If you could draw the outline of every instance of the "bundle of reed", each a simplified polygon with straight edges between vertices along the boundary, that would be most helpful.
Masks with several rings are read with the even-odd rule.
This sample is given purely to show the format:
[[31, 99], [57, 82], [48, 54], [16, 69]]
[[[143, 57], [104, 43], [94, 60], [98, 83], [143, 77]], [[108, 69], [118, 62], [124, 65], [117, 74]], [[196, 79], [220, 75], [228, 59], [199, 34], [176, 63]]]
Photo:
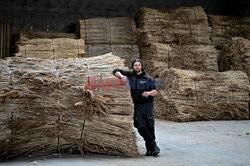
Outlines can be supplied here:
[[8, 159], [21, 156], [40, 155], [49, 155], [55, 153], [63, 154], [69, 152], [88, 152], [126, 156], [134, 156], [138, 155], [136, 140], [136, 136], [132, 126], [132, 103], [129, 93], [124, 86], [120, 83], [119, 79], [115, 79], [111, 71], [115, 68], [124, 68], [123, 60], [120, 58], [111, 54], [108, 54], [91, 58], [50, 60], [27, 58], [10, 58], [0, 61], [0, 101], [1, 105], [0, 110], [0, 159]]
[[239, 70], [247, 73], [247, 74], [250, 80], [250, 40], [238, 37], [236, 37], [232, 39], [230, 43], [224, 46], [219, 57], [218, 61], [219, 65], [219, 69], [220, 71], [235, 70]]
[[84, 39], [86, 44], [123, 44], [125, 45], [136, 44], [137, 40], [136, 33], [136, 28], [134, 20], [132, 18], [124, 17], [118, 17], [116, 18], [98, 18], [82, 19], [77, 22], [77, 28], [81, 38]]
[[149, 73], [153, 74], [156, 69], [160, 67], [186, 69], [204, 71], [218, 71], [217, 56], [217, 52], [213, 46], [209, 45], [190, 45], [180, 46], [173, 44], [169, 44], [153, 43], [149, 45], [151, 46], [143, 47], [141, 49], [141, 57], [144, 63], [144, 67]]
[[137, 11], [135, 18], [138, 29], [139, 27], [139, 32], [138, 45], [143, 46], [147, 45], [150, 43], [174, 43], [179, 45], [188, 44], [209, 44], [211, 43], [209, 38], [211, 30], [208, 24], [207, 16], [202, 8], [198, 6], [199, 7], [185, 7], [173, 9], [158, 9], [142, 8]]
[[34, 39], [28, 40], [22, 43], [22, 42], [17, 44], [17, 49], [18, 51], [16, 55], [28, 58], [32, 58], [51, 59], [69, 58], [78, 57], [84, 57], [85, 51], [85, 45], [84, 40], [80, 39], [62, 38], [56, 38], [52, 39]]
[[212, 28], [212, 37], [211, 35], [213, 45], [217, 48], [220, 49], [225, 45], [230, 43], [232, 37], [241, 37], [247, 39], [249, 39], [250, 35], [250, 18], [244, 17], [221, 16], [209, 15], [208, 15], [208, 17], [209, 23]]
[[155, 100], [156, 114], [157, 117], [169, 120], [184, 122], [185, 121], [214, 120], [230, 120], [249, 119], [249, 114], [248, 102], [249, 100], [249, 81], [247, 75], [240, 71], [212, 72], [205, 72], [189, 70], [176, 69], [172, 68], [168, 69], [159, 69], [156, 72], [157, 77], [163, 79], [163, 86]]
[[47, 31], [49, 32], [41, 31], [25, 30], [19, 30], [18, 33], [18, 41], [23, 43], [23, 42], [33, 39], [45, 39], [62, 38], [66, 38], [77, 39], [80, 37], [75, 33], [69, 33], [55, 32]]
[[140, 56], [139, 49], [137, 45], [116, 45], [98, 44], [94, 44], [92, 45], [86, 45], [85, 50], [86, 53], [85, 54], [86, 57], [91, 57], [96, 56], [107, 53], [111, 52], [116, 55], [124, 59], [125, 59], [125, 63], [124, 61], [126, 67], [131, 67], [131, 63], [134, 58], [139, 58]]

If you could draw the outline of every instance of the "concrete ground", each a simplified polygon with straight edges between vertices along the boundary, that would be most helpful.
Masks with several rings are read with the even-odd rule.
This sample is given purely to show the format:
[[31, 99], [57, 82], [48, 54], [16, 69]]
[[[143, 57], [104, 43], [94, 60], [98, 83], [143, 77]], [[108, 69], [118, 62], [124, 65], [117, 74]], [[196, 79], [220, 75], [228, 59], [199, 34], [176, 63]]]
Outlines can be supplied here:
[[52, 157], [26, 158], [18, 159], [0, 163], [1, 166], [12, 166], [16, 165], [21, 166], [33, 165], [50, 166], [101, 166], [109, 165], [120, 166], [143, 166], [166, 165], [170, 166], [172, 165], [176, 166], [181, 165], [207, 165], [211, 166], [218, 165], [223, 165], [228, 166], [232, 165], [249, 166], [250, 164], [250, 121], [213, 121], [197, 122], [179, 123], [160, 120], [156, 120], [156, 135], [158, 144], [161, 149], [161, 153], [159, 157], [145, 157], [145, 149], [143, 141], [141, 137], [139, 137], [138, 143], [141, 156], [135, 158], [88, 154], [84, 155], [83, 158], [79, 155], [63, 155], [61, 159], [56, 156]]

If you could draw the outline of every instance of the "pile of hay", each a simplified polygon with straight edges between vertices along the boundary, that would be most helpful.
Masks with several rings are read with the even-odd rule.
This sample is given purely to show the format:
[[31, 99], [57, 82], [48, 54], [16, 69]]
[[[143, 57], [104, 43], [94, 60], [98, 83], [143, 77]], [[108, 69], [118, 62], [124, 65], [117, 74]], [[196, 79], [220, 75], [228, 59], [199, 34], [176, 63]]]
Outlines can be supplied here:
[[24, 30], [19, 30], [18, 33], [18, 41], [22, 43], [24, 43], [26, 41], [33, 39], [45, 39], [62, 38], [66, 38], [77, 39], [80, 37], [75, 33], [66, 33], [56, 32], [52, 32], [48, 31], [48, 32], [39, 31], [27, 30], [28, 31]]
[[140, 54], [144, 64], [145, 69], [154, 77], [153, 72], [159, 67], [197, 70], [204, 71], [218, 71], [217, 57], [218, 53], [211, 44], [209, 37], [211, 31], [208, 25], [207, 16], [202, 8], [198, 6], [199, 7], [185, 7], [173, 9], [155, 9], [143, 8], [137, 11], [136, 16], [136, 22], [139, 29], [138, 45], [140, 46]]
[[64, 38], [56, 38], [50, 39], [36, 38], [38, 39], [34, 39], [26, 40], [21, 42], [17, 42], [17, 56], [21, 56], [27, 58], [32, 58], [51, 59], [69, 58], [80, 57], [84, 57], [85, 53], [85, 45], [84, 40], [80, 39]]
[[198, 6], [199, 7], [187, 7], [172, 9], [157, 9], [143, 8], [137, 11], [135, 18], [137, 26], [139, 29], [139, 36], [138, 40], [140, 45], [143, 46], [147, 45], [151, 43], [174, 43], [179, 45], [188, 44], [209, 44], [211, 43], [209, 38], [211, 30], [208, 25], [207, 16], [202, 8]]
[[156, 71], [157, 77], [163, 79], [163, 88], [158, 93], [155, 104], [156, 112], [156, 117], [164, 119], [182, 122], [187, 121], [210, 120], [230, 120], [235, 119], [237, 120], [249, 118], [249, 107], [248, 109], [249, 93], [250, 88], [248, 78], [246, 74], [240, 71], [214, 72], [205, 72], [188, 70], [176, 69], [171, 68], [167, 69], [163, 68]]
[[150, 73], [153, 74], [153, 73], [156, 69], [160, 67], [171, 68], [187, 69], [203, 71], [218, 71], [217, 56], [217, 52], [213, 46], [209, 45], [190, 45], [180, 46], [172, 44], [151, 43], [150, 46], [146, 47], [141, 47], [140, 52], [141, 50], [141, 57], [143, 60], [145, 69]]
[[224, 46], [219, 57], [218, 61], [219, 65], [219, 69], [220, 71], [235, 70], [239, 70], [244, 72], [247, 73], [247, 74], [250, 79], [250, 40], [245, 39], [238, 37], [236, 37], [232, 39], [230, 43]]
[[124, 59], [125, 59], [125, 66], [130, 67], [131, 65], [131, 61], [135, 58], [140, 58], [139, 49], [137, 45], [114, 45], [98, 44], [94, 44], [92, 45], [86, 45], [85, 50], [86, 54], [84, 55], [87, 57], [91, 57], [96, 56], [107, 53], [111, 52], [116, 55]]
[[[117, 155], [126, 156], [134, 156], [138, 155], [136, 143], [136, 137], [132, 125], [132, 102], [128, 91], [125, 86], [120, 84], [119, 80], [114, 78], [112, 71], [115, 68], [124, 68], [123, 60], [120, 58], [111, 54], [82, 59], [71, 59], [49, 60], [26, 58], [10, 58], [0, 61], [0, 101], [1, 105], [0, 110], [0, 159], [8, 159], [21, 156], [44, 155], [49, 155], [55, 153], [61, 154], [71, 152], [88, 152]], [[88, 80], [88, 73], [90, 79]]]
[[223, 46], [230, 43], [232, 37], [241, 37], [247, 39], [249, 39], [250, 35], [250, 18], [225, 16], [221, 16], [209, 15], [208, 16], [209, 23], [212, 28], [212, 37], [211, 35], [213, 45], [217, 48], [221, 49]]
[[137, 40], [136, 33], [136, 26], [134, 21], [132, 18], [124, 17], [119, 17], [115, 18], [98, 18], [82, 19], [77, 22], [77, 30], [79, 34], [80, 32], [80, 38], [84, 39], [86, 44], [86, 45], [91, 44], [109, 44], [111, 45], [116, 44], [120, 44], [127, 45], [136, 44]]
[[[136, 22], [139, 29], [138, 44], [140, 48], [141, 57], [144, 63], [144, 67], [149, 74], [155, 78], [159, 78], [163, 80], [163, 89], [159, 90], [159, 94], [156, 96], [155, 105], [156, 117], [176, 121], [212, 120], [235, 119], [249, 119], [249, 113], [248, 103], [249, 99], [249, 82], [246, 75], [240, 71], [230, 71], [218, 73], [218, 61], [219, 51], [215, 49], [210, 40], [211, 29], [208, 25], [208, 18], [204, 11], [201, 7], [185, 7], [174, 9], [156, 9], [142, 8], [136, 14]], [[229, 49], [230, 54], [219, 58], [220, 62], [219, 67], [228, 65], [227, 61], [230, 61], [230, 65], [236, 63], [240, 66], [248, 67], [247, 52], [237, 46], [238, 51]], [[242, 55], [237, 57], [239, 59], [233, 62], [229, 59], [236, 53]], [[226, 67], [230, 70], [234, 68]], [[244, 32], [248, 33], [248, 29]]]
[[95, 18], [79, 20], [77, 23], [77, 30], [80, 35], [81, 39], [84, 39], [86, 45], [85, 46], [86, 57], [91, 57], [110, 52], [120, 57], [125, 59], [125, 65], [130, 68], [131, 62], [134, 58], [139, 58], [139, 49], [137, 45], [137, 41], [136, 26], [134, 21], [132, 18], [124, 17], [118, 17], [116, 18]]

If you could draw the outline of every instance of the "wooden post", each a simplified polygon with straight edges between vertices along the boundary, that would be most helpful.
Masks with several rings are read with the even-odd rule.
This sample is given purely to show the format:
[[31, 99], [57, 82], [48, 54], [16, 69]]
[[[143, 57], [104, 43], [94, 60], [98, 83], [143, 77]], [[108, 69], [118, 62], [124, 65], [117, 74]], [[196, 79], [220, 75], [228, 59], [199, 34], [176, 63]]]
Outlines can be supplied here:
[[3, 25], [3, 49], [2, 47], [3, 53], [3, 58], [7, 57], [6, 56], [6, 22], [4, 22]]
[[11, 25], [10, 23], [5, 21], [6, 22], [1, 22], [0, 25], [0, 58], [3, 59], [6, 57], [10, 56], [11, 50], [10, 52], [11, 44]]
[[3, 41], [3, 37], [2, 32], [3, 25], [4, 24], [0, 23], [0, 58], [2, 59], [3, 58], [3, 54], [2, 50], [3, 46], [2, 45]]
[[11, 29], [11, 24], [9, 23], [5, 23], [7, 24], [6, 27], [6, 57], [9, 57], [10, 55], [10, 49], [11, 35], [10, 33]]

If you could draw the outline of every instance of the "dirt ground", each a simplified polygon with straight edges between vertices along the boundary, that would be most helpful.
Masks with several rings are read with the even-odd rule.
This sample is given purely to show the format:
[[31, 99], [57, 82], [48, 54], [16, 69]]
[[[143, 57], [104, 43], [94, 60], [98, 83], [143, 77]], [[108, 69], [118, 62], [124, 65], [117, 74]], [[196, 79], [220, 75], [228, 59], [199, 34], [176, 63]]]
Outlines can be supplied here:
[[17, 159], [0, 163], [1, 166], [12, 166], [16, 165], [21, 166], [33, 165], [50, 166], [101, 166], [109, 165], [120, 166], [142, 166], [167, 165], [169, 166], [188, 165], [192, 166], [197, 165], [223, 165], [227, 166], [232, 165], [246, 166], [250, 165], [250, 121], [211, 121], [197, 122], [179, 123], [160, 120], [156, 120], [156, 137], [158, 144], [161, 149], [161, 153], [159, 157], [146, 157], [144, 143], [141, 137], [138, 137], [138, 145], [141, 156], [134, 158], [90, 154], [83, 155], [83, 159], [80, 155], [63, 155], [61, 159], [56, 155], [52, 157], [26, 158]]

